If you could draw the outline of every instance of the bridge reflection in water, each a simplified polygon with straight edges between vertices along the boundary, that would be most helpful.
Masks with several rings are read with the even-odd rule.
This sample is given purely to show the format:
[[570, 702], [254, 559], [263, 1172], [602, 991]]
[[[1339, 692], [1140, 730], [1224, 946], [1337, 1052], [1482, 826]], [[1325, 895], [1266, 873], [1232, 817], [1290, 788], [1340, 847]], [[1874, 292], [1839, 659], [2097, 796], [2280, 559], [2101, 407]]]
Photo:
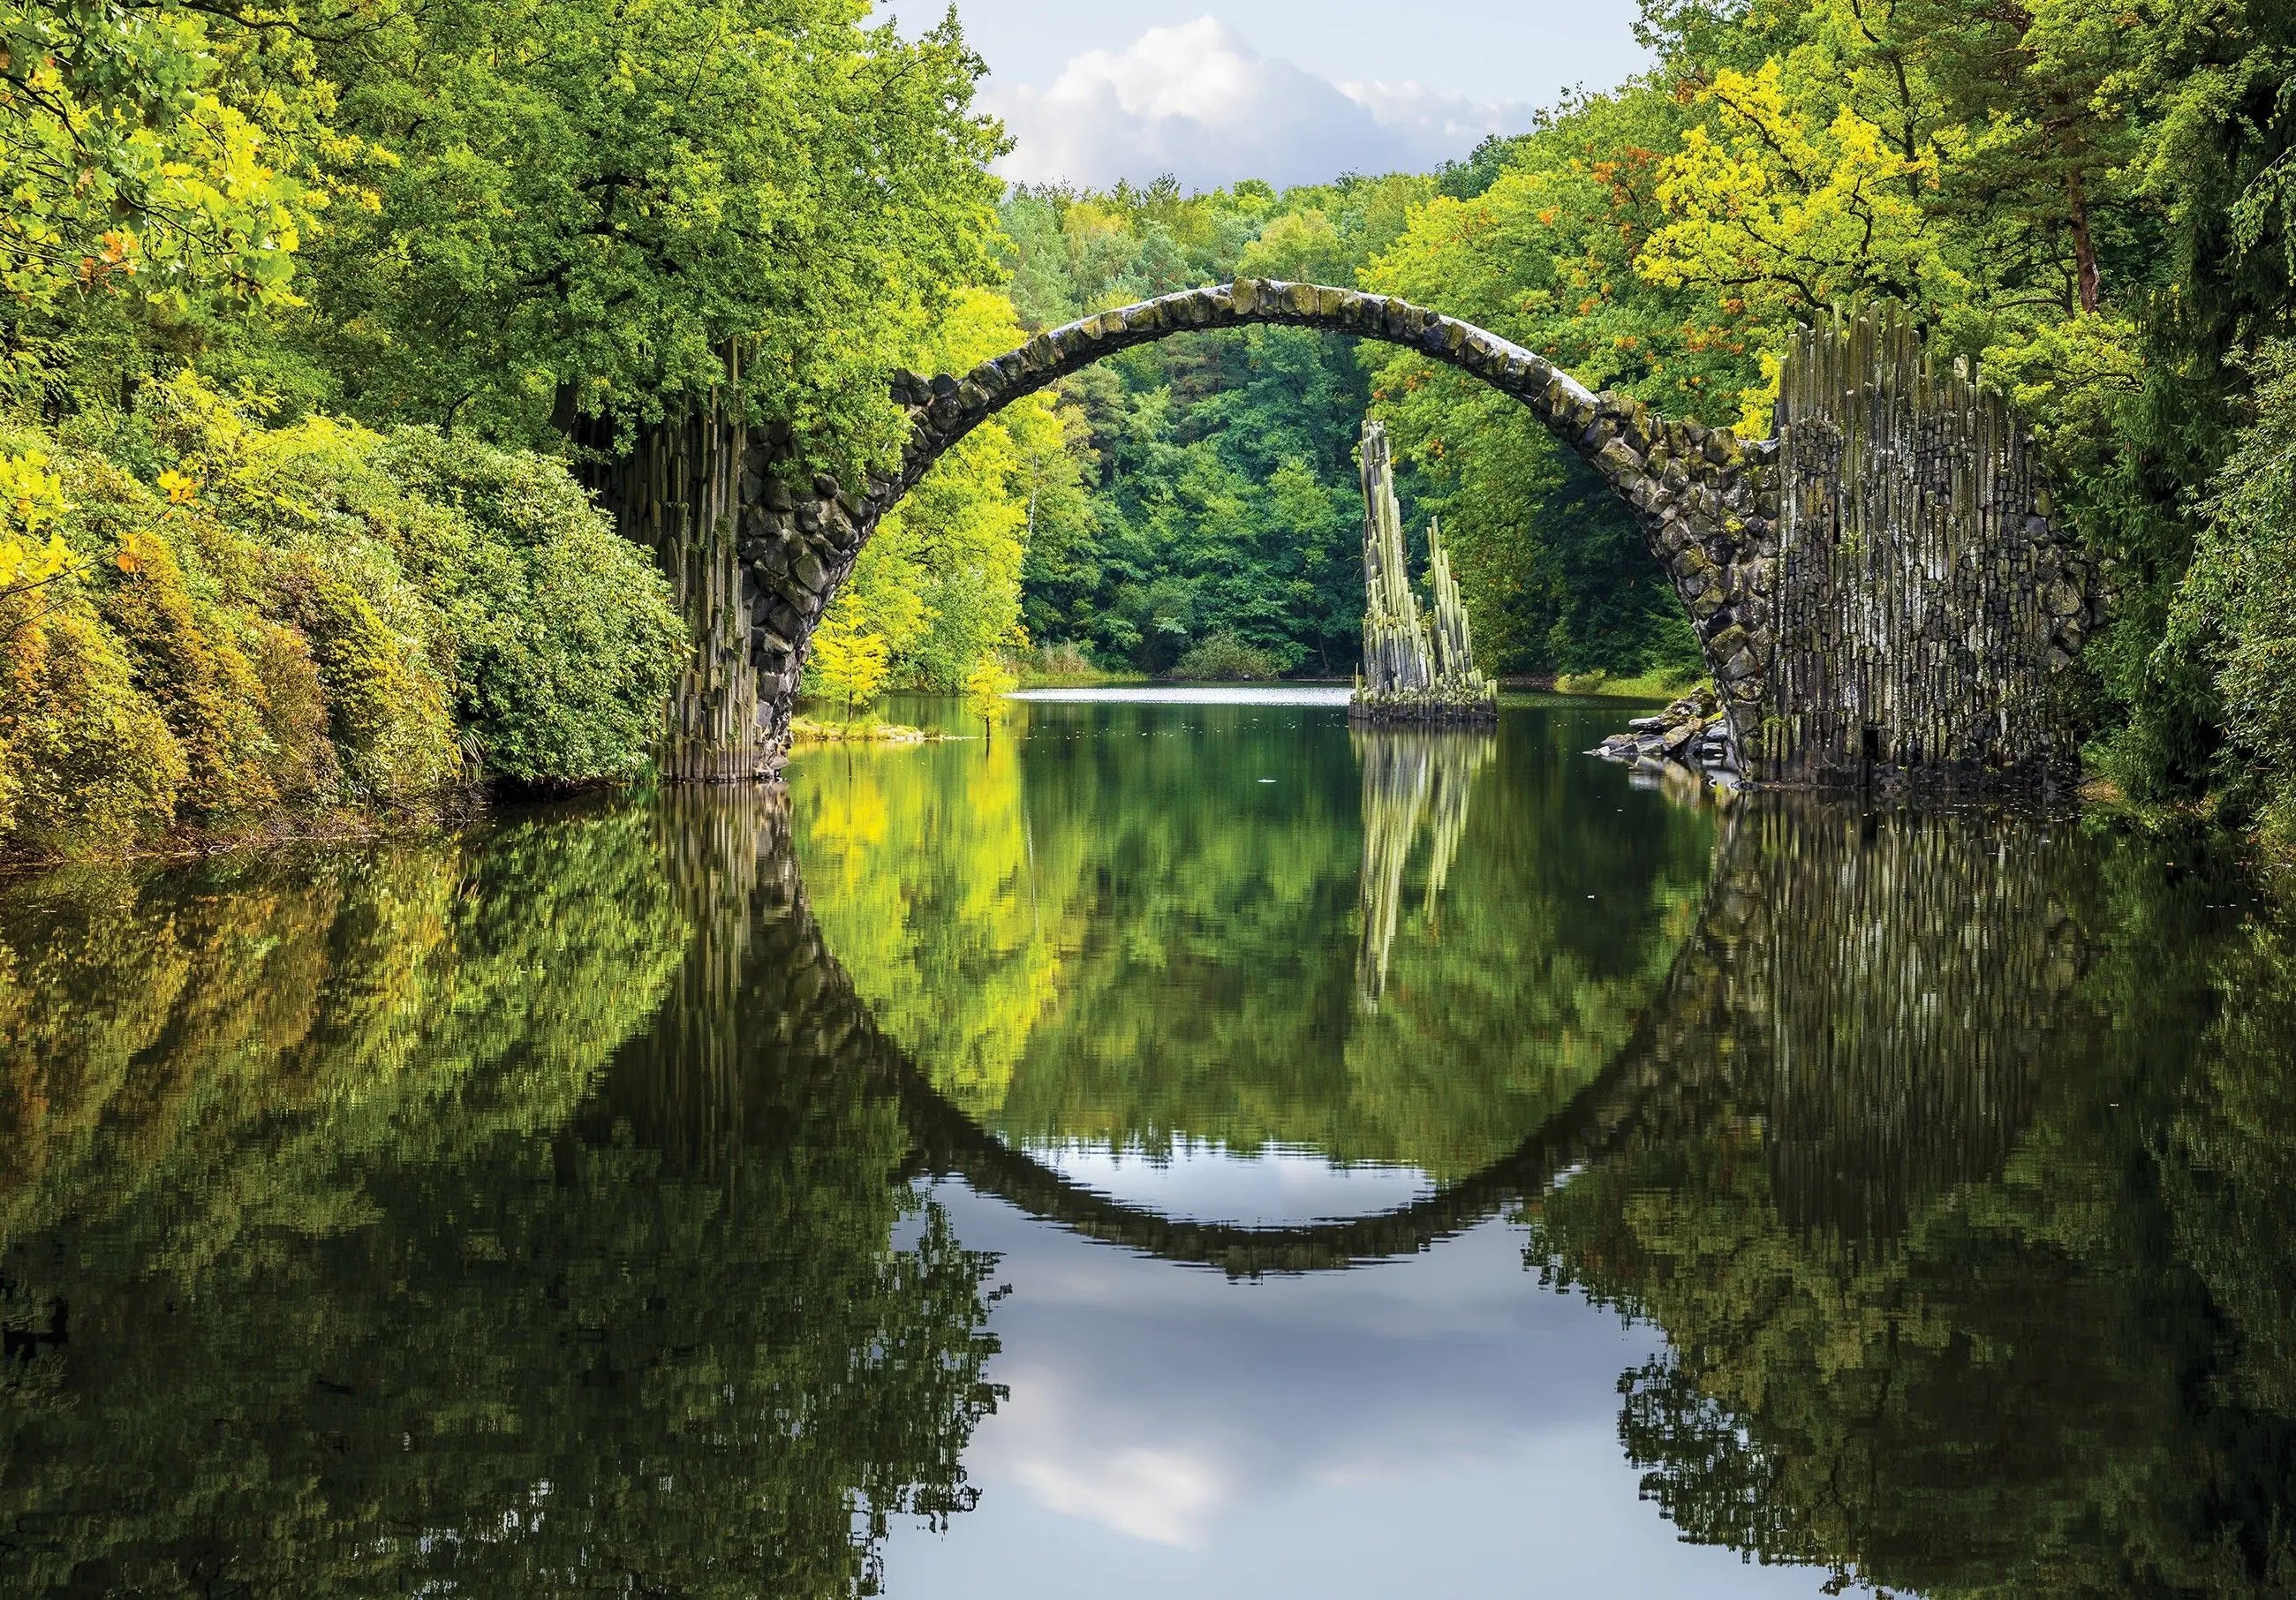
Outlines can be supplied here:
[[1650, 1492], [1690, 1539], [1833, 1571], [1839, 1583], [1945, 1594], [2283, 1594], [2296, 1573], [2296, 1383], [2295, 1074], [2269, 1017], [2296, 994], [2296, 945], [2220, 915], [2238, 869], [2197, 872], [2046, 816], [1967, 809], [1863, 811], [1771, 795], [1726, 813], [1698, 914], [1626, 1040], [1576, 1095], [1498, 1159], [1408, 1205], [1374, 1215], [1272, 1228], [1171, 1218], [1095, 1192], [964, 1113], [870, 1019], [800, 902], [787, 907], [787, 1000], [900, 1103], [918, 1161], [1061, 1227], [1128, 1251], [1239, 1276], [1323, 1272], [1419, 1252], [1495, 1214], [1528, 1223], [1529, 1269], [1662, 1329], [1667, 1352], [1622, 1382], [1621, 1440]]
[[[1849, 813], [1784, 797], [1739, 802], [1718, 831], [1712, 874], [1695, 919], [1629, 1033], [1588, 1081], [1496, 1159], [1406, 1206], [1369, 1216], [1276, 1227], [1172, 1218], [1080, 1184], [950, 1100], [930, 1067], [887, 1033], [838, 961], [807, 900], [775, 801], [706, 796], [667, 800], [668, 835], [688, 849], [713, 839], [716, 859], [690, 865], [698, 928], [719, 907], [727, 949], [700, 935], [685, 972], [707, 989], [665, 1009], [684, 1022], [624, 1054], [606, 1103], [625, 1116], [649, 1097], [684, 1104], [664, 1126], [740, 1128], [739, 1075], [703, 1065], [772, 1051], [826, 1057], [898, 1101], [922, 1169], [955, 1175], [1048, 1222], [1141, 1252], [1240, 1275], [1333, 1269], [1416, 1251], [1518, 1202], [1541, 1199], [1562, 1177], [1720, 1126], [1761, 1128], [1781, 1220], [1795, 1229], [1860, 1239], [1895, 1234], [1929, 1196], [1997, 1175], [2027, 1122], [2045, 1061], [2059, 1061], [2078, 1030], [2079, 841], [2043, 822], [1941, 812]], [[1365, 795], [1402, 813], [1365, 820], [1366, 950], [1388, 941], [1416, 801], [1439, 798], [1431, 898], [1449, 854], [1441, 830], [1459, 827], [1476, 751], [1372, 750]]]
[[[601, 1559], [639, 1587], [828, 1596], [867, 1580], [892, 1518], [964, 1514], [968, 1441], [1001, 1401], [988, 1309], [996, 1273], [907, 1180], [944, 1173], [1091, 1241], [1239, 1276], [1314, 1274], [1423, 1251], [1489, 1218], [1521, 1227], [1528, 1269], [1662, 1330], [1665, 1349], [1625, 1380], [1620, 1435], [1649, 1493], [1687, 1538], [1896, 1590], [2021, 1595], [2287, 1593], [2296, 1489], [2296, 1087], [2284, 1029], [2296, 995], [2296, 941], [2219, 910], [2239, 880], [2042, 819], [1972, 812], [1861, 812], [1763, 799], [1723, 814], [1704, 886], [1661, 941], [1664, 958], [1592, 1065], [1549, 1078], [1554, 1104], [1410, 1203], [1379, 1214], [1273, 1227], [1168, 1217], [1064, 1177], [1042, 1122], [997, 1122], [1042, 1061], [998, 1065], [993, 1029], [958, 1030], [965, 1071], [935, 1071], [864, 996], [814, 909], [784, 800], [750, 792], [680, 792], [637, 811], [568, 816], [436, 845], [378, 847], [283, 870], [258, 862], [53, 878], [0, 891], [9, 1068], [0, 1126], [0, 1587], [13, 1594], [453, 1588], [537, 1593]], [[1037, 996], [1037, 948], [1016, 935], [977, 981]], [[1056, 955], [1079, 948], [1062, 906], [1037, 904]]]

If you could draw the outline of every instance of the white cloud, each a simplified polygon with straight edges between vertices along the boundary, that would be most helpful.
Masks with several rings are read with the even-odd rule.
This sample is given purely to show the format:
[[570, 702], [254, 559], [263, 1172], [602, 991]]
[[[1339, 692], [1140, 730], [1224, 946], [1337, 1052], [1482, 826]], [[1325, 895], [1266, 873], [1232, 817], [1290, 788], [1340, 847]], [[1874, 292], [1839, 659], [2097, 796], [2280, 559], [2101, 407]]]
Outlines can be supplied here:
[[1133, 1538], [1182, 1548], [1201, 1548], [1232, 1489], [1214, 1453], [1199, 1441], [1141, 1442], [1137, 1417], [1103, 1415], [1054, 1369], [1040, 1368], [1005, 1374], [1012, 1395], [977, 1441], [973, 1456], [977, 1472], [1011, 1475], [1049, 1511], [1103, 1526]]
[[1121, 177], [1142, 183], [1168, 172], [1190, 189], [1205, 189], [1254, 176], [1282, 185], [1325, 180], [1348, 171], [1420, 170], [1465, 154], [1487, 133], [1520, 131], [1529, 126], [1531, 109], [1518, 103], [1488, 103], [1407, 83], [1336, 83], [1282, 60], [1261, 56], [1219, 21], [1209, 16], [1181, 26], [1151, 29], [1121, 51], [1093, 50], [1073, 57], [1048, 88], [1002, 90], [992, 82], [984, 103], [1004, 119], [1017, 147], [997, 168], [1003, 176], [1020, 182], [1064, 181], [1101, 187]]

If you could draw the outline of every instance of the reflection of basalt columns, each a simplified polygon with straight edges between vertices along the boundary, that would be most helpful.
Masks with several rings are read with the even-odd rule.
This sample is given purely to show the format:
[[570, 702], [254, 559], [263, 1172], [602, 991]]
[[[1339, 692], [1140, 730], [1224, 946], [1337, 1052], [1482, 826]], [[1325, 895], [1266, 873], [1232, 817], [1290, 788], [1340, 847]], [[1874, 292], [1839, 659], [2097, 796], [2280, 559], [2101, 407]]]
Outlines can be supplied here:
[[1364, 842], [1360, 887], [1362, 932], [1357, 969], [1358, 998], [1365, 1010], [1375, 1010], [1385, 989], [1390, 951], [1399, 922], [1406, 867], [1423, 820], [1430, 824], [1431, 845], [1423, 909], [1432, 925], [1442, 890], [1466, 826], [1473, 779], [1495, 751], [1496, 740], [1488, 733], [1472, 729], [1355, 728], [1350, 733], [1363, 771], [1362, 821]]
[[2068, 892], [2083, 857], [2078, 843], [2040, 820], [1909, 808], [1875, 811], [1818, 805], [1791, 795], [1760, 794], [1733, 807], [1726, 824], [1732, 837], [1696, 933], [1677, 959], [1675, 994], [1704, 996], [1699, 1013], [1678, 1013], [1667, 1028], [1681, 1046], [1660, 1097], [1682, 1102], [1677, 1113], [1646, 1112], [1644, 1128], [1687, 1138], [1720, 1121], [1754, 1119], [1766, 1127], [1775, 1202], [1787, 1226], [1850, 1240], [1891, 1237], [1931, 1195], [1996, 1176], [2031, 1112], [2038, 1060], [2046, 1047], [2062, 1048], [2079, 962]]
[[1768, 1036], [1770, 1147], [1775, 1201], [1787, 1225], [1857, 1237], [1892, 1237], [1927, 1198], [1964, 1183], [1995, 1177], [2032, 1111], [2040, 1057], [2062, 1047], [2079, 955], [2069, 904], [2080, 843], [2040, 820], [1908, 809], [1861, 816], [1808, 807], [1797, 817], [1767, 807], [1748, 821], [1759, 829], [1774, 1017]]
[[669, 881], [692, 931], [686, 955], [655, 1023], [617, 1054], [599, 1110], [634, 1125], [644, 1145], [660, 1149], [674, 1172], [713, 1177], [745, 1144], [747, 1064], [770, 1054], [805, 1012], [796, 1002], [815, 970], [808, 918], [801, 927], [802, 888], [790, 843], [786, 794], [777, 785], [716, 792], [673, 789], [658, 800], [658, 828]]
[[1393, 488], [1391, 450], [1382, 424], [1372, 420], [1365, 424], [1360, 454], [1365, 513], [1364, 555], [1366, 596], [1364, 627], [1364, 667], [1349, 711], [1352, 720], [1496, 720], [1496, 685], [1474, 671], [1467, 614], [1435, 523], [1430, 525], [1431, 569], [1437, 605], [1431, 636], [1409, 579], [1400, 511]]

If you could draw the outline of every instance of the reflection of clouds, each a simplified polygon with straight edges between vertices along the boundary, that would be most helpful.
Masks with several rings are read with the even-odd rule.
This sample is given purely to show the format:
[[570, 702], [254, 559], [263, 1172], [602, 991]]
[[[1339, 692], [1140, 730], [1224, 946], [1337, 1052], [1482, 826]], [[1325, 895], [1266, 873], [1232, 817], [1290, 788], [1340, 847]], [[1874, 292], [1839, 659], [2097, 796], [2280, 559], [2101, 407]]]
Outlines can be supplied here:
[[1040, 1368], [1018, 1372], [1003, 1381], [1011, 1385], [1012, 1398], [999, 1412], [999, 1426], [968, 1463], [978, 1475], [1008, 1474], [1050, 1511], [1093, 1522], [1135, 1539], [1190, 1548], [1201, 1547], [1211, 1515], [1226, 1488], [1218, 1465], [1182, 1446], [1149, 1447], [1103, 1436], [1087, 1396], [1078, 1396], [1062, 1374]]
[[1624, 1341], [1615, 1317], [1595, 1325], [1583, 1406], [1521, 1366], [1523, 1313], [1568, 1309], [1521, 1271], [1520, 1231], [1496, 1224], [1397, 1268], [1234, 1284], [1212, 1273], [1146, 1259], [1021, 1223], [1007, 1208], [952, 1189], [942, 1192], [968, 1244], [997, 1250], [1014, 1293], [999, 1306], [996, 1325], [1008, 1354], [993, 1373], [1011, 1396], [978, 1433], [967, 1468], [992, 1500], [1000, 1479], [1043, 1509], [1146, 1542], [1199, 1551], [1216, 1542], [1226, 1524], [1269, 1503], [1314, 1495], [1321, 1485], [1399, 1481], [1431, 1468], [1495, 1462], [1521, 1432], [1561, 1420], [1552, 1408], [1566, 1401], [1574, 1431], [1598, 1431], [1612, 1456], [1613, 1381], [1644, 1340]]
[[1050, 1146], [1030, 1142], [1029, 1153], [1058, 1173], [1103, 1195], [1172, 1218], [1257, 1226], [1277, 1226], [1369, 1215], [1404, 1207], [1431, 1193], [1432, 1186], [1417, 1168], [1379, 1164], [1338, 1167], [1319, 1152], [1273, 1145], [1247, 1155], [1212, 1144], [1176, 1141], [1171, 1152], [1151, 1156], [1136, 1147], [1114, 1152], [1078, 1144]]
[[1617, 1440], [1618, 1376], [1656, 1351], [1654, 1334], [1542, 1286], [1523, 1268], [1521, 1229], [1494, 1221], [1418, 1256], [1366, 1269], [1250, 1282], [1139, 1257], [1049, 1227], [951, 1183], [938, 1191], [965, 1244], [1001, 1254], [998, 1280], [1012, 1286], [991, 1319], [1003, 1348], [988, 1374], [1010, 1396], [976, 1433], [964, 1464], [981, 1501], [942, 1534], [899, 1529], [886, 1551], [890, 1593], [941, 1596], [1168, 1596], [1178, 1588], [1193, 1600], [1295, 1592], [1340, 1596], [1419, 1593], [1808, 1594], [1808, 1574], [1742, 1566], [1733, 1552], [1685, 1547], [1647, 1503]]

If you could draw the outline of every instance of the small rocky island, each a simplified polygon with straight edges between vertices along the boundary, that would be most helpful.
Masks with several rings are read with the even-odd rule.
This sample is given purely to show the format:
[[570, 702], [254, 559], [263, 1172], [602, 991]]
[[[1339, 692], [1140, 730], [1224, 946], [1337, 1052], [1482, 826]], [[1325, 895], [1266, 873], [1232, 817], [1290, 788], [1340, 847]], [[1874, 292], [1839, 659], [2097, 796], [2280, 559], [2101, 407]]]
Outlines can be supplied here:
[[1416, 722], [1491, 723], [1496, 720], [1496, 683], [1474, 669], [1469, 620], [1435, 522], [1429, 526], [1430, 577], [1436, 603], [1431, 635], [1409, 578], [1399, 506], [1394, 493], [1390, 448], [1382, 424], [1367, 420], [1362, 435], [1361, 464], [1365, 513], [1364, 555], [1366, 586], [1363, 670], [1357, 677], [1349, 719], [1360, 723]]
[[1742, 784], [1731, 747], [1727, 721], [1710, 685], [1673, 702], [1660, 713], [1629, 720], [1628, 732], [1608, 735], [1590, 754], [1648, 769], [1685, 774], [1722, 789], [1735, 790]]

